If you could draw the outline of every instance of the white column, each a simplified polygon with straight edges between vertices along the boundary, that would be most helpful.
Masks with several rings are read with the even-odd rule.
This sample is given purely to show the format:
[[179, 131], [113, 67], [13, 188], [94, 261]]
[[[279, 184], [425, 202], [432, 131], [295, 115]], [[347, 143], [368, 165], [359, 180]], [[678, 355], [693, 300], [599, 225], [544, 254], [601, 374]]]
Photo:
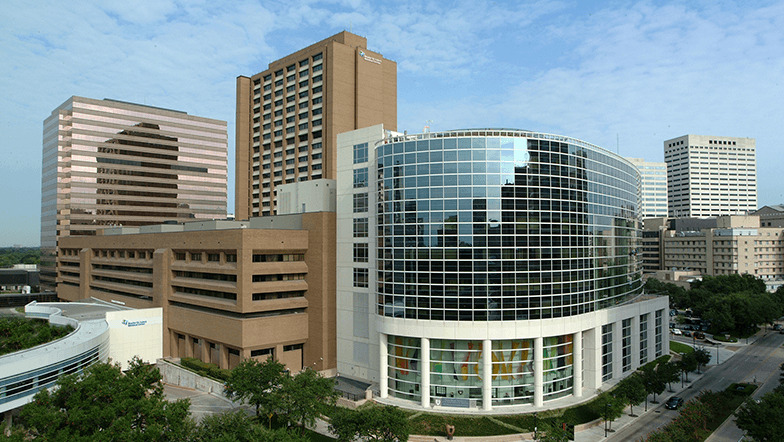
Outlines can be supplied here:
[[379, 332], [379, 382], [380, 398], [388, 398], [388, 348], [387, 335]]
[[483, 408], [485, 410], [492, 410], [492, 341], [486, 338], [483, 342], [483, 353], [482, 386]]
[[585, 374], [585, 388], [591, 390], [595, 390], [600, 388], [602, 384], [602, 347], [601, 343], [602, 335], [602, 326], [601, 325], [592, 329], [586, 330], [584, 339], [585, 341], [585, 364], [584, 368]]
[[582, 359], [582, 331], [579, 331], [573, 334], [573, 397], [583, 397], [582, 384], [582, 378], [583, 380], [582, 371], [583, 366]]
[[421, 404], [423, 408], [430, 408], [430, 343], [429, 338], [422, 337], [421, 340], [421, 368], [420, 372], [421, 376]]
[[636, 314], [632, 317], [631, 326], [631, 371], [634, 371], [638, 369], [640, 365], [640, 315]]
[[543, 339], [541, 336], [534, 338], [534, 407], [543, 407]]
[[612, 329], [612, 374], [613, 372], [612, 378], [615, 379], [622, 377], [622, 320], [613, 323]]
[[[647, 315], [648, 319], [647, 323], [648, 339], [648, 362], [652, 361], [656, 359], [656, 349], [655, 326], [655, 316], [654, 312], [650, 311]], [[668, 324], [663, 324], [664, 329], [662, 330], [667, 330]]]

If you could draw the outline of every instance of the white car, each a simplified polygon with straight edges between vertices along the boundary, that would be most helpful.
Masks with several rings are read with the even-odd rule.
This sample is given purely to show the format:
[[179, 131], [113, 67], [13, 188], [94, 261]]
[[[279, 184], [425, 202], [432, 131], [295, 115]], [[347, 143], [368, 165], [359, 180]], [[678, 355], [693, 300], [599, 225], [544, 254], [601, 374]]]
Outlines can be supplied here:
[[674, 328], [673, 330], [672, 328], [672, 333], [675, 335], [682, 335], [682, 331], [680, 329]]

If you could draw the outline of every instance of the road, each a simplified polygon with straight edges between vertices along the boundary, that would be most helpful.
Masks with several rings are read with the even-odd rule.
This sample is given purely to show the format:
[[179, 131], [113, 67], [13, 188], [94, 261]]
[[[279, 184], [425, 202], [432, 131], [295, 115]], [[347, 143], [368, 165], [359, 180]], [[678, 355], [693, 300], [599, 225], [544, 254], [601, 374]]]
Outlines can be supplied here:
[[[740, 348], [732, 358], [718, 366], [710, 367], [701, 378], [694, 382], [679, 395], [687, 401], [705, 390], [720, 391], [733, 382], [756, 382], [764, 385], [753, 396], [758, 397], [774, 388], [778, 383], [779, 366], [784, 360], [784, 350], [780, 349], [784, 341], [784, 335], [769, 331], [766, 335], [760, 337], [752, 344]], [[641, 416], [611, 435], [608, 440], [617, 441], [641, 440], [649, 433], [665, 425], [677, 416], [677, 412], [665, 409], [660, 405], [655, 411]], [[735, 426], [731, 418], [729, 423], [726, 423], [708, 440], [712, 442], [738, 441], [742, 436], [742, 432]], [[662, 402], [673, 394], [665, 392], [662, 396]]]

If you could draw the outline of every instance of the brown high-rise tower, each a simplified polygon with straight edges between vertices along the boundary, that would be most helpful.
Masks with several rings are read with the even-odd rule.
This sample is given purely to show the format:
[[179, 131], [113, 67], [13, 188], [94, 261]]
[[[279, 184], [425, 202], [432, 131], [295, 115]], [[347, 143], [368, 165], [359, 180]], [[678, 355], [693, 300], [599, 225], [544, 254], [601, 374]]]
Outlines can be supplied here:
[[395, 130], [397, 125], [397, 90], [396, 63], [368, 49], [366, 39], [344, 31], [269, 64], [268, 69], [251, 77], [239, 76], [237, 80], [236, 133], [236, 180], [235, 217], [239, 219], [276, 214], [275, 188], [282, 184], [313, 179], [336, 177], [336, 137], [338, 133], [381, 123], [388, 129]]

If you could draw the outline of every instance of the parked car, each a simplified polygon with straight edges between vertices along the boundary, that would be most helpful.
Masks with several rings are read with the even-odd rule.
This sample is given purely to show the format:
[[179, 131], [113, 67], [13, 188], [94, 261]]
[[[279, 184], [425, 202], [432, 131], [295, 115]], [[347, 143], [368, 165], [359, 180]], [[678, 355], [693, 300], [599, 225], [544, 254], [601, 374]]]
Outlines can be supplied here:
[[693, 334], [689, 331], [687, 330], [683, 332], [683, 336], [687, 337], [691, 337], [692, 335]]
[[667, 409], [674, 410], [678, 409], [683, 403], [683, 399], [679, 397], [675, 396], [669, 399], [665, 404], [665, 408]]
[[704, 333], [700, 332], [694, 332], [694, 337], [697, 339], [704, 339], [705, 337]]
[[782, 325], [780, 324], [775, 324], [773, 327], [774, 330], [778, 331], [782, 330]]
[[673, 330], [672, 328], [672, 333], [675, 335], [682, 335], [682, 333], [680, 329], [674, 328]]

